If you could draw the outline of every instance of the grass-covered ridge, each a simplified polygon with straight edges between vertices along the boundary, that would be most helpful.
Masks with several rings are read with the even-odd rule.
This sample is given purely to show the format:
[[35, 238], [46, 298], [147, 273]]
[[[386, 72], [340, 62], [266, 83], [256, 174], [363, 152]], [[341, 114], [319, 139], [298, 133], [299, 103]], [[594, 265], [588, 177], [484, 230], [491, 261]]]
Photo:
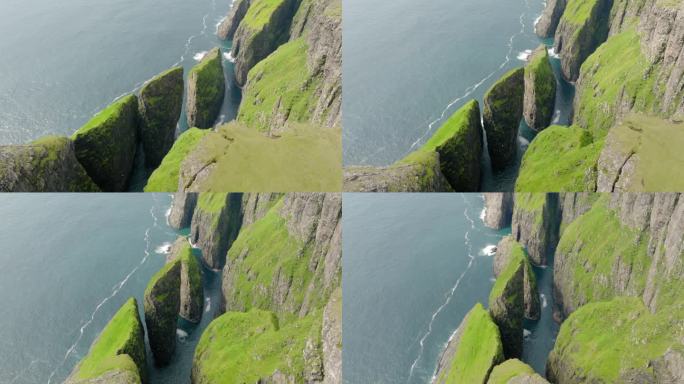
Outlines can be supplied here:
[[254, 66], [249, 72], [248, 81], [243, 94], [238, 115], [238, 120], [253, 128], [263, 131], [268, 131], [271, 121], [275, 118], [274, 114], [282, 115], [287, 121], [298, 122], [307, 121], [310, 117], [311, 111], [315, 106], [315, 92], [320, 81], [318, 77], [312, 76], [307, 66], [307, 55], [308, 45], [305, 38], [301, 37], [280, 46], [277, 50]]
[[304, 382], [305, 361], [303, 352], [307, 339], [318, 340], [320, 333], [321, 311], [284, 324], [274, 312], [255, 309], [246, 312], [228, 312], [214, 320], [204, 332], [195, 351], [193, 374], [193, 382], [220, 384], [254, 383], [272, 376], [276, 371], [293, 378], [297, 382]]
[[251, 3], [247, 13], [241, 23], [246, 25], [255, 30], [263, 28], [270, 20], [272, 15], [277, 9], [280, 6], [288, 0], [253, 0]]
[[645, 307], [640, 298], [630, 297], [619, 297], [610, 301], [587, 304], [579, 309], [563, 322], [553, 350], [550, 355], [550, 364], [555, 367], [556, 377], [563, 377], [564, 372], [571, 369], [574, 377], [583, 377], [588, 382], [626, 382], [622, 375], [634, 375], [641, 374], [653, 377], [653, 369], [649, 362], [659, 357], [671, 346], [677, 345], [682, 335], [681, 322], [683, 318], [681, 305], [673, 311], [669, 310], [652, 313]]
[[567, 4], [564, 12], [561, 19], [566, 21], [575, 25], [583, 25], [590, 18], [592, 10], [596, 5], [597, 2], [602, 0], [569, 0]]
[[577, 127], [552, 126], [541, 132], [531, 143], [524, 155], [518, 177], [516, 181], [515, 190], [521, 192], [565, 192], [594, 190], [596, 183], [596, 166], [603, 144], [603, 140], [593, 140], [591, 135], [587, 130]]
[[123, 110], [128, 104], [135, 103], [137, 106], [137, 96], [130, 94], [117, 100], [95, 115], [72, 135], [72, 139], [75, 140], [80, 136], [88, 133], [94, 129], [102, 125], [104, 122], [118, 119], [123, 112]]
[[[138, 309], [136, 300], [132, 297], [123, 305], [106, 326], [92, 346], [88, 354], [77, 367], [73, 377], [78, 380], [83, 380], [95, 378], [109, 371], [128, 371], [134, 373], [139, 379], [143, 376], [142, 371], [146, 368], [144, 364], [145, 360], [144, 336], [142, 325], [138, 316]], [[138, 359], [137, 364], [142, 364], [139, 368], [134, 359]]]
[[656, 83], [657, 66], [653, 67], [641, 51], [640, 37], [633, 27], [611, 37], [604, 43], [583, 63], [581, 68], [582, 76], [578, 84], [575, 102], [575, 123], [590, 130], [594, 137], [598, 138], [603, 137], [619, 116], [621, 102], [628, 101], [633, 104], [631, 111], [651, 112], [656, 110], [663, 91]]
[[462, 324], [461, 337], [453, 360], [450, 365], [450, 369], [442, 371], [438, 376], [435, 382], [448, 384], [457, 383], [485, 383], [493, 366], [503, 360], [503, 352], [499, 330], [486, 309], [479, 302], [471, 310]]
[[181, 134], [174, 143], [172, 148], [164, 158], [160, 166], [151, 174], [145, 187], [145, 192], [172, 192], [178, 190], [178, 175], [182, 161], [189, 152], [192, 151], [202, 138], [206, 136], [210, 131], [197, 128], [191, 128]]
[[[497, 298], [501, 297], [504, 293], [505, 288], [509, 285], [509, 283], [520, 269], [521, 267], [526, 269], [527, 265], [522, 265], [527, 261], [527, 257], [523, 248], [519, 243], [515, 242], [511, 250], [511, 255], [506, 265], [499, 276], [497, 278], [494, 285], [491, 290], [489, 298], [490, 306]], [[522, 290], [518, 293], [514, 293], [512, 296], [519, 294], [523, 294]], [[510, 298], [512, 301], [514, 298]]]
[[494, 367], [486, 384], [508, 384], [510, 379], [520, 376], [534, 375], [535, 371], [528, 365], [517, 359], [510, 359]]

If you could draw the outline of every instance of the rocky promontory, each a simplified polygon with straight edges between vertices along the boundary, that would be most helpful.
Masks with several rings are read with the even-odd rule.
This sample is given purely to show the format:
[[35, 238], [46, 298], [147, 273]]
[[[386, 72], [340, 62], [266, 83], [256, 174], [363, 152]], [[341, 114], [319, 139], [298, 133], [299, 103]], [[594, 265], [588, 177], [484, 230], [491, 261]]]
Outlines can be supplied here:
[[118, 192], [126, 189], [132, 170], [138, 142], [138, 101], [136, 95], [128, 95], [118, 100], [96, 115], [87, 123], [73, 134], [72, 139], [74, 143], [75, 155], [93, 181], [105, 192]]
[[176, 127], [181, 113], [184, 87], [183, 78], [183, 68], [179, 66], [168, 70], [150, 80], [142, 87], [138, 100], [140, 120], [140, 136], [145, 156], [146, 167], [155, 167], [159, 165], [164, 157], [173, 145], [175, 138]]
[[542, 44], [531, 55], [524, 71], [525, 85], [523, 112], [524, 119], [530, 128], [539, 131], [549, 126], [553, 117], [556, 93], [556, 81], [550, 61], [546, 46]]
[[186, 237], [179, 237], [174, 243], [167, 258], [167, 262], [172, 263], [179, 259], [181, 263], [180, 280], [180, 306], [179, 315], [190, 322], [197, 323], [201, 320], [204, 307], [204, 292], [203, 288], [201, 267], [200, 263], [192, 253], [192, 249]]
[[523, 332], [523, 319], [525, 314], [524, 291], [524, 279], [526, 271], [525, 258], [517, 257], [508, 261], [505, 267], [499, 275], [490, 293], [489, 300], [489, 310], [493, 320], [500, 330], [504, 353], [507, 358], [517, 358], [522, 356]]
[[510, 226], [512, 218], [513, 208], [513, 193], [509, 192], [501, 192], [497, 193], [484, 193], [485, 216], [484, 221], [486, 226], [493, 229], [500, 229]]
[[245, 16], [249, 7], [250, 7], [252, 0], [237, 0], [232, 3], [231, 8], [227, 16], [220, 23], [217, 30], [217, 36], [223, 40], [232, 40], [240, 23]]
[[241, 209], [241, 194], [218, 193], [204, 193], [199, 196], [192, 218], [190, 239], [194, 245], [202, 250], [203, 259], [206, 265], [214, 269], [221, 269], [225, 262], [226, 253], [237, 236], [242, 222]]
[[204, 56], [200, 62], [189, 71], [188, 79], [186, 109], [188, 127], [208, 128], [213, 127], [220, 112], [224, 97], [225, 89], [225, 80], [222, 61], [221, 52], [219, 48], [214, 48]]
[[525, 82], [524, 67], [510, 70], [488, 89], [484, 96], [483, 123], [486, 134], [489, 153], [493, 169], [499, 169], [504, 168], [514, 160], [517, 150], [518, 129], [522, 118]]
[[553, 37], [561, 17], [565, 9], [568, 0], [549, 0], [547, 3], [545, 8], [535, 27], [535, 33], [541, 37]]
[[553, 251], [558, 241], [558, 228], [560, 221], [560, 217], [558, 214], [558, 195], [554, 194], [534, 193], [516, 193], [513, 215], [512, 226], [512, 235], [520, 244], [524, 246], [528, 253], [531, 261], [536, 265], [546, 265], [546, 255]]
[[156, 366], [164, 366], [168, 364], [176, 348], [176, 327], [180, 306], [181, 267], [181, 259], [177, 259], [168, 263], [152, 277], [145, 291], [144, 304], [145, 321], [151, 350], [154, 356]]
[[493, 367], [504, 361], [503, 348], [499, 329], [492, 319], [489, 313], [479, 302], [473, 307], [460, 324], [456, 332], [450, 339], [445, 350], [440, 358], [433, 382], [437, 384], [460, 383], [471, 383], [486, 384]]
[[494, 272], [494, 276], [498, 277], [512, 264], [522, 263], [524, 267], [523, 288], [524, 317], [530, 319], [539, 319], [540, 311], [539, 295], [537, 289], [536, 279], [525, 250], [512, 236], [506, 236], [498, 243], [493, 265]]
[[68, 137], [47, 136], [25, 145], [0, 146], [0, 192], [52, 192], [56, 191], [73, 192], [95, 192], [100, 190], [88, 175], [75, 156], [73, 143]]
[[177, 229], [185, 228], [190, 226], [191, 222], [197, 202], [198, 197], [198, 193], [190, 192], [178, 192], [174, 194], [173, 201], [168, 218], [168, 222], [171, 227]]
[[64, 384], [98, 384], [102, 383], [121, 384], [138, 384], [147, 382], [147, 367], [145, 347], [145, 336], [143, 327], [138, 314], [138, 308], [137, 301], [133, 298], [129, 298], [112, 318], [93, 343], [88, 353], [74, 369]]

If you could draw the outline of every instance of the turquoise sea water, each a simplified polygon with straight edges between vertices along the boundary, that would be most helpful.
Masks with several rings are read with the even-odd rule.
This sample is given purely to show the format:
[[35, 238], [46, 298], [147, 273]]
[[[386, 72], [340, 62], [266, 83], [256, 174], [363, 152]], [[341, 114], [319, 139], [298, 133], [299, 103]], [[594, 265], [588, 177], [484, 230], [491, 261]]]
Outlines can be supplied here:
[[[216, 46], [230, 48], [230, 42], [221, 42], [215, 36], [216, 26], [230, 8], [231, 0], [3, 0], [0, 4], [0, 48], [2, 59], [0, 65], [0, 145], [23, 143], [48, 134], [70, 135], [99, 111], [118, 97], [135, 89], [148, 79], [176, 64], [182, 65], [187, 72], [197, 61], [202, 53]], [[240, 91], [232, 82], [232, 64], [227, 60], [223, 60], [229, 83], [222, 113], [222, 121], [234, 118], [240, 98]], [[184, 114], [181, 118], [180, 131], [186, 130]]]
[[[141, 311], [144, 290], [150, 278], [165, 262], [167, 248], [183, 231], [177, 232], [166, 225], [166, 214], [171, 202], [171, 196], [163, 194], [0, 194], [0, 291], [0, 383], [61, 383], [87, 352], [91, 344], [120, 306], [131, 296], [137, 297]], [[194, 347], [202, 331], [213, 317], [219, 302], [220, 275], [204, 269], [205, 292], [208, 298], [202, 322], [198, 326], [180, 325], [190, 335], [181, 338], [171, 366], [163, 369], [150, 368], [151, 383], [188, 383]]]
[[[482, 196], [478, 194], [344, 194], [343, 279], [343, 375], [345, 383], [429, 383], [445, 345], [468, 311], [479, 301], [487, 306], [489, 293], [494, 281], [492, 267], [492, 248], [504, 236], [510, 233], [510, 228], [498, 231], [484, 227], [481, 216], [484, 206]], [[525, 340], [523, 359], [543, 374], [545, 362], [557, 328], [551, 319], [551, 268], [534, 268], [540, 278], [540, 293], [544, 293], [547, 305], [540, 321], [524, 323], [529, 332]]]
[[[486, 0], [435, 0], [427, 2], [404, 0], [345, 0], [343, 11], [344, 22], [343, 39], [344, 54], [343, 67], [343, 125], [344, 165], [388, 165], [423, 145], [450, 115], [472, 98], [481, 100], [486, 90], [506, 71], [524, 65], [526, 53], [544, 42], [534, 34], [534, 23], [544, 8], [543, 0], [516, 0], [508, 1]], [[482, 189], [494, 191], [512, 190], [519, 163], [495, 174], [485, 171]], [[555, 123], [568, 123], [573, 94], [572, 86], [560, 80]], [[521, 123], [518, 162], [535, 133]], [[488, 169], [488, 156], [484, 156], [483, 162]], [[557, 70], [559, 59], [554, 59], [554, 66]]]

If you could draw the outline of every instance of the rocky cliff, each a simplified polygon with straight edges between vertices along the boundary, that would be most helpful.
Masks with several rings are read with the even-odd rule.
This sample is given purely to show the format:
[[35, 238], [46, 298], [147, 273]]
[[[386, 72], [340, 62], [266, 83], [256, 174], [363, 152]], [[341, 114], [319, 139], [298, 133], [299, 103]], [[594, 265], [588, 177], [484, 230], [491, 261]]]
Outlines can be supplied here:
[[484, 95], [483, 124], [487, 139], [487, 145], [493, 169], [500, 169], [510, 164], [516, 156], [518, 129], [522, 118], [524, 93], [524, 68], [516, 68], [505, 74], [495, 83], [489, 89]]
[[558, 214], [558, 196], [554, 194], [532, 193], [516, 193], [515, 198], [512, 225], [512, 235], [516, 241], [523, 245], [526, 249], [532, 262], [537, 265], [546, 265], [546, 255], [552, 252], [557, 242], [558, 232], [558, 227], [560, 223], [560, 218]]
[[513, 209], [513, 193], [507, 192], [501, 193], [484, 193], [485, 216], [484, 221], [486, 226], [495, 229], [500, 229], [511, 225]]
[[523, 320], [525, 312], [524, 294], [523, 296], [526, 270], [526, 259], [522, 258], [517, 258], [509, 260], [499, 275], [490, 293], [489, 300], [489, 309], [492, 319], [499, 329], [505, 358], [517, 358], [522, 356], [523, 338]]
[[[522, 296], [524, 308], [524, 317], [530, 319], [538, 319], [540, 314], [540, 308], [539, 295], [537, 289], [536, 278], [529, 261], [529, 257], [521, 245], [514, 240], [512, 236], [506, 236], [498, 243], [493, 266], [495, 277], [499, 277], [505, 271], [507, 271], [507, 280], [512, 280], [517, 271], [508, 270], [510, 268], [516, 268], [518, 264], [522, 264], [523, 274], [523, 286], [522, 295], [520, 291], [513, 291], [513, 294]], [[501, 284], [502, 286], [497, 296], [501, 296], [501, 292], [506, 290], [506, 284], [497, 280], [497, 284]]]
[[176, 327], [180, 306], [181, 259], [175, 259], [166, 265], [152, 277], [145, 291], [144, 304], [145, 321], [150, 347], [154, 357], [155, 364], [160, 367], [168, 364], [176, 348]]
[[223, 40], [232, 40], [240, 23], [245, 16], [249, 7], [250, 7], [252, 0], [237, 0], [232, 3], [231, 8], [227, 16], [220, 23], [217, 30], [217, 36]]
[[525, 67], [524, 78], [525, 77], [523, 111], [523, 117], [530, 128], [539, 131], [549, 126], [553, 117], [556, 93], [556, 80], [550, 62], [546, 46], [542, 44], [531, 55], [528, 62]]
[[211, 268], [216, 269], [222, 268], [225, 262], [226, 253], [237, 236], [242, 222], [241, 209], [242, 194], [216, 193], [204, 193], [199, 196], [192, 218], [190, 238], [194, 246], [201, 249], [204, 262]]
[[183, 192], [176, 192], [174, 195], [170, 211], [168, 217], [168, 222], [170, 226], [176, 229], [182, 229], [190, 226], [191, 222], [197, 202], [198, 194], [190, 192], [187, 193]]
[[189, 127], [207, 128], [213, 127], [218, 117], [223, 102], [225, 91], [225, 78], [223, 68], [221, 52], [219, 48], [214, 48], [204, 56], [200, 62], [194, 67], [190, 71], [188, 75], [188, 81], [186, 101], [186, 108], [187, 122]]
[[567, 0], [549, 0], [546, 4], [545, 8], [535, 27], [535, 32], [541, 37], [552, 37], [555, 33], [556, 29], [567, 4]]
[[537, 374], [535, 372], [530, 366], [517, 359], [509, 359], [493, 368], [487, 384], [549, 384], [546, 380]]

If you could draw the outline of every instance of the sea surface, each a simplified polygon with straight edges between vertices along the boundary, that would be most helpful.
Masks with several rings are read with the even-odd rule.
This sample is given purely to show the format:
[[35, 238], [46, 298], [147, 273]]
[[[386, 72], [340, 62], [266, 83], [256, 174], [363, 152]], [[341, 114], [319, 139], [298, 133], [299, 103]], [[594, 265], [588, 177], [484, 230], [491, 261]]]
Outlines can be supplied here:
[[[166, 215], [171, 203], [171, 195], [160, 194], [0, 194], [0, 291], [0, 383], [14, 384], [61, 383], [84, 356], [97, 336], [123, 303], [130, 297], [136, 297], [142, 314], [143, 294], [148, 281], [164, 264], [169, 247], [179, 234], [186, 234], [188, 229], [176, 232], [166, 224]], [[190, 371], [194, 349], [202, 331], [211, 320], [219, 303], [220, 275], [203, 268], [206, 302], [202, 323], [194, 326], [180, 321], [177, 350], [170, 365], [163, 369], [155, 368], [148, 353], [151, 383], [189, 383]]]
[[[3, 58], [0, 65], [0, 145], [24, 143], [45, 135], [70, 135], [97, 113], [117, 98], [139, 88], [146, 80], [175, 65], [182, 65], [186, 72], [201, 59], [203, 53], [216, 46], [224, 47], [224, 67], [229, 84], [220, 120], [226, 121], [234, 118], [240, 99], [239, 87], [233, 85], [232, 64], [226, 57], [231, 43], [218, 40], [215, 35], [217, 25], [230, 9], [231, 0], [4, 0], [0, 4], [0, 50]], [[187, 129], [184, 113], [181, 117], [180, 131]]]
[[[494, 282], [492, 266], [494, 247], [502, 237], [510, 233], [510, 228], [494, 230], [485, 227], [482, 220], [484, 205], [482, 195], [476, 194], [345, 194], [343, 204], [344, 215], [343, 260], [343, 375], [345, 383], [430, 383], [442, 351], [468, 311], [479, 301], [487, 306], [489, 293]], [[523, 359], [543, 375], [547, 353], [553, 344], [554, 326], [551, 320], [550, 279], [539, 281], [548, 303], [541, 321], [525, 323], [527, 330]], [[551, 271], [547, 268], [534, 271]]]
[[[343, 14], [345, 23], [343, 31], [344, 60], [343, 137], [345, 165], [389, 165], [424, 144], [449, 116], [472, 98], [478, 99], [482, 109], [482, 98], [487, 89], [507, 70], [524, 65], [531, 50], [544, 43], [550, 46], [553, 41], [539, 39], [534, 33], [534, 24], [544, 8], [543, 0], [436, 0], [419, 2], [408, 0], [345, 0]], [[515, 164], [497, 173], [485, 171], [482, 189], [494, 191], [512, 190], [523, 152], [535, 134], [522, 122], [519, 134], [519, 153]], [[574, 92], [572, 85], [559, 79], [554, 124], [568, 124]], [[556, 56], [552, 62], [557, 75], [559, 61]], [[489, 160], [486, 154], [481, 162], [488, 168]]]

